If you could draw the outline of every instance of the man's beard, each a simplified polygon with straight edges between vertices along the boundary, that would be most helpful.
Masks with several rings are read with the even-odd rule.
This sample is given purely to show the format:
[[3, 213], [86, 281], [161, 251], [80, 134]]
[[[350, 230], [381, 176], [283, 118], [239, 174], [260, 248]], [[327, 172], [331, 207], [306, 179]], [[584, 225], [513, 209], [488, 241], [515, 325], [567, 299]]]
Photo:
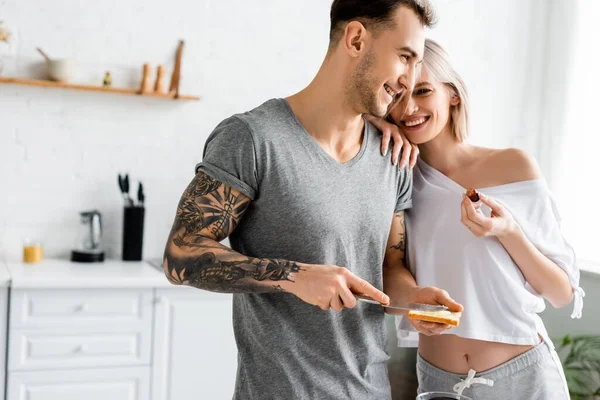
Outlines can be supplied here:
[[364, 57], [353, 73], [350, 86], [352, 91], [350, 98], [354, 100], [362, 113], [367, 113], [380, 118], [386, 117], [389, 113], [397, 104], [401, 103], [401, 99], [402, 95], [396, 95], [387, 108], [381, 105], [377, 89], [378, 81], [371, 73], [374, 62], [374, 56], [371, 50]]

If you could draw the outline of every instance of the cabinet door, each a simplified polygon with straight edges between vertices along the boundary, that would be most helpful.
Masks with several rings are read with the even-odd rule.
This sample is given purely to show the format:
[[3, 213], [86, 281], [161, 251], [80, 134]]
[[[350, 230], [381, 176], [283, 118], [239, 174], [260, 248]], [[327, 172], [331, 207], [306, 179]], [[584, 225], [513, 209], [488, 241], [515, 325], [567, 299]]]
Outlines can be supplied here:
[[8, 383], [7, 398], [13, 400], [140, 400], [145, 400], [149, 398], [149, 367], [142, 368], [95, 369], [87, 370], [65, 370], [26, 372], [11, 372], [8, 376]]
[[144, 331], [124, 329], [115, 324], [107, 327], [88, 329], [62, 328], [38, 330], [21, 330], [17, 329], [9, 331], [9, 340], [8, 371], [26, 371], [46, 369], [90, 368], [114, 366], [150, 366], [151, 350], [151, 325]]
[[74, 328], [117, 325], [121, 327], [141, 328], [145, 330], [149, 328], [152, 315], [152, 305], [153, 293], [152, 289], [28, 289], [13, 289], [11, 293], [10, 311], [10, 329], [39, 329], [59, 327], [63, 328], [70, 327]]
[[195, 400], [199, 399], [230, 400], [233, 396], [237, 364], [237, 354], [232, 325], [231, 295], [211, 293], [188, 287], [174, 287], [167, 289], [157, 289], [153, 353], [152, 390], [153, 400]]

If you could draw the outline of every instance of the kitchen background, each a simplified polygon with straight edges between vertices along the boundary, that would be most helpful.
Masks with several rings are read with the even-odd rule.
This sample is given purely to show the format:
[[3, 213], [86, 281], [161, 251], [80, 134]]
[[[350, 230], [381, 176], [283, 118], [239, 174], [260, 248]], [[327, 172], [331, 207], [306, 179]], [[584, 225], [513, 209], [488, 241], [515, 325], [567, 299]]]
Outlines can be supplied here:
[[[104, 228], [103, 242], [109, 258], [121, 258], [122, 200], [117, 184], [117, 174], [128, 172], [132, 181], [143, 180], [146, 196], [145, 260], [161, 256], [180, 194], [192, 177], [194, 165], [201, 159], [203, 144], [213, 127], [226, 116], [252, 108], [271, 97], [283, 97], [304, 88], [316, 72], [327, 49], [329, 0], [263, 0], [256, 2], [200, 0], [193, 2], [182, 0], [109, 0], [101, 2], [18, 0], [0, 0], [0, 18], [11, 35], [8, 43], [0, 42], [0, 66], [3, 76], [39, 77], [43, 60], [36, 50], [38, 46], [52, 57], [77, 60], [76, 83], [101, 84], [105, 71], [111, 71], [114, 86], [138, 87], [143, 63], [166, 65], [169, 78], [178, 39], [185, 40], [182, 68], [181, 93], [200, 96], [200, 102], [182, 101], [0, 84], [0, 259], [19, 260], [25, 237], [43, 241], [46, 258], [66, 258], [74, 244], [79, 224], [78, 212], [96, 208], [102, 212]], [[599, 128], [590, 121], [599, 104], [596, 96], [580, 96], [598, 90], [597, 76], [591, 76], [594, 64], [577, 52], [595, 33], [590, 15], [600, 11], [592, 1], [509, 0], [500, 2], [469, 0], [436, 0], [439, 23], [430, 35], [447, 49], [470, 90], [472, 142], [493, 147], [519, 146], [536, 156], [556, 194], [569, 233], [583, 260], [582, 285], [587, 292], [583, 320], [569, 320], [570, 309], [548, 310], [543, 315], [553, 338], [571, 334], [599, 334], [600, 272], [593, 246], [597, 239], [598, 213], [589, 213], [583, 204], [598, 197], [597, 166], [591, 163]], [[583, 91], [573, 94], [574, 84], [587, 77]], [[580, 203], [574, 203], [567, 183], [574, 184]], [[407, 353], [393, 349], [394, 360], [403, 360]]]

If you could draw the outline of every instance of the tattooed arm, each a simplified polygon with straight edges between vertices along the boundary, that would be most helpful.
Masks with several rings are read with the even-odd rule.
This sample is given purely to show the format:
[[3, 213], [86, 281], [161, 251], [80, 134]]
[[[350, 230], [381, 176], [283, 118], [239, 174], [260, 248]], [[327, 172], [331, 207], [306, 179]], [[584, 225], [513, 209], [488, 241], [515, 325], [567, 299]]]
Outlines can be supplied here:
[[233, 232], [250, 203], [250, 199], [236, 190], [220, 182], [203, 172], [199, 172], [182, 195], [165, 251], [163, 265], [165, 273], [171, 283], [187, 285], [215, 292], [236, 293], [260, 293], [286, 291], [294, 294], [306, 302], [327, 309], [332, 308], [338, 311], [345, 307], [352, 307], [357, 303], [350, 289], [387, 302], [387, 296], [363, 280], [350, 273], [347, 269], [338, 266], [306, 264], [293, 261], [247, 257], [219, 243]]
[[163, 266], [167, 277], [171, 283], [187, 285], [216, 292], [274, 292], [283, 290], [281, 283], [285, 281], [292, 282], [295, 274], [302, 268], [298, 263], [276, 260], [269, 260], [246, 257], [219, 243], [233, 232], [250, 203], [250, 199], [236, 190], [216, 180], [203, 172], [199, 172], [184, 192], [179, 204], [174, 222], [165, 251]]
[[[462, 311], [462, 306], [451, 299], [446, 291], [432, 287], [419, 287], [416, 283], [415, 279], [405, 265], [406, 238], [405, 219], [404, 211], [395, 212], [391, 228], [384, 260], [383, 270], [384, 290], [394, 302], [403, 303], [414, 302], [430, 304], [440, 304], [445, 305], [452, 311]], [[447, 325], [411, 320], [411, 322], [419, 332], [428, 335], [440, 334], [451, 327]], [[389, 314], [402, 314], [403, 312], [391, 309], [385, 309]]]
[[[388, 240], [383, 267], [383, 278], [384, 292], [388, 294], [393, 301], [406, 304], [413, 293], [417, 288], [415, 279], [405, 265], [406, 234], [405, 229], [405, 218], [404, 211], [397, 211], [394, 216]], [[401, 313], [392, 309], [386, 310], [391, 313]]]

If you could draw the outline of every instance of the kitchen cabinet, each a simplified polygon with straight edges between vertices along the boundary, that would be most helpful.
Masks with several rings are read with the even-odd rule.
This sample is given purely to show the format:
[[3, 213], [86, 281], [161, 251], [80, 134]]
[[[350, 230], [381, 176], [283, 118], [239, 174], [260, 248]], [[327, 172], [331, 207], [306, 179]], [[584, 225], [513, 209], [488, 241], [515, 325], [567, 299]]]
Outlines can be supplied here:
[[231, 399], [234, 391], [237, 362], [237, 352], [233, 334], [231, 295], [211, 293], [192, 288], [175, 287], [156, 289], [156, 307], [155, 311], [152, 383], [152, 400], [195, 400], [200, 399], [223, 400]]
[[151, 354], [153, 303], [153, 289], [127, 288], [111, 289], [100, 288], [66, 289], [34, 288], [12, 288], [11, 295], [8, 339], [7, 381], [8, 399], [21, 400], [51, 400], [80, 399], [149, 400], [149, 379], [151, 368]]
[[[6, 288], [0, 288], [0, 313], [4, 308], [4, 329], [0, 328], [0, 335], [8, 331], [8, 339], [0, 336], [0, 351], [7, 350], [7, 400], [107, 400], [144, 400], [231, 399], [234, 388], [237, 363], [237, 355], [232, 326], [231, 295], [216, 294], [168, 283], [162, 271], [142, 262], [127, 262], [111, 261], [90, 265], [54, 260], [46, 260], [39, 264], [7, 263], [12, 286], [9, 303]], [[10, 310], [7, 328], [7, 306]]]
[[125, 368], [39, 371], [21, 372], [13, 372], [9, 374], [9, 381], [7, 398], [14, 400], [142, 400], [149, 399], [149, 368]]
[[8, 372], [16, 371], [55, 370], [74, 368], [116, 367], [127, 366], [150, 366], [151, 353], [153, 306], [153, 289], [104, 289], [96, 288], [76, 289], [53, 289], [13, 288], [11, 294], [9, 327], [8, 364]]

